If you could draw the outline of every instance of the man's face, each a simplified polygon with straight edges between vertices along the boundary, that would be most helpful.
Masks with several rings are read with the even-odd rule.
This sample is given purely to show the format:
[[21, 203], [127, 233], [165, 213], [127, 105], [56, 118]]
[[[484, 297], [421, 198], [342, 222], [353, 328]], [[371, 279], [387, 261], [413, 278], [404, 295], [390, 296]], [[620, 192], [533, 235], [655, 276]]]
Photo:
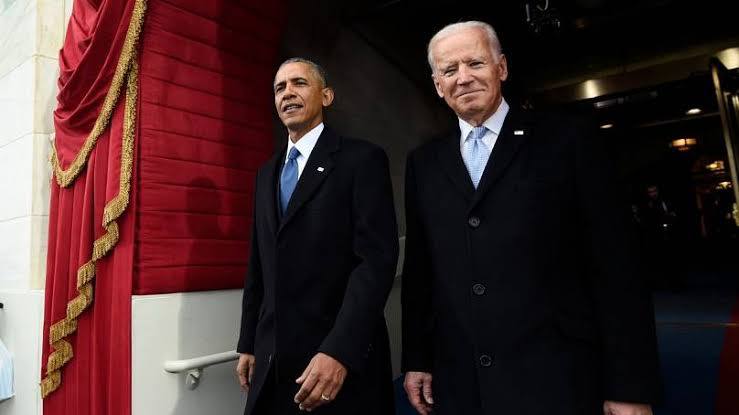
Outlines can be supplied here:
[[470, 28], [450, 35], [439, 40], [433, 45], [434, 67], [433, 79], [438, 93], [461, 119], [478, 125], [493, 114], [501, 101], [501, 84], [507, 77], [507, 66], [505, 56], [501, 54], [496, 62], [490, 43], [481, 28]]
[[275, 106], [279, 117], [291, 133], [295, 132], [301, 136], [317, 125], [322, 121], [322, 108], [329, 106], [333, 99], [333, 91], [329, 88], [324, 87], [317, 75], [308, 64], [300, 62], [293, 62], [284, 65], [280, 68], [275, 76], [274, 87]]

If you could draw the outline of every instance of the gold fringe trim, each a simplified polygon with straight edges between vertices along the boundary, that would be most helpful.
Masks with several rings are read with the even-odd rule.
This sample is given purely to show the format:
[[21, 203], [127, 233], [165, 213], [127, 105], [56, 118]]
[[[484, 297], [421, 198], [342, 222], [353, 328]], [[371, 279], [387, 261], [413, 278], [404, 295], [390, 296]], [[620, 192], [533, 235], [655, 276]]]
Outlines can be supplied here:
[[132, 64], [135, 60], [137, 45], [142, 30], [146, 6], [146, 0], [135, 0], [131, 19], [112, 81], [103, 103], [100, 113], [96, 120], [92, 130], [86, 139], [82, 147], [66, 170], [63, 170], [54, 144], [52, 144], [50, 160], [53, 173], [59, 186], [64, 188], [73, 183], [87, 163], [89, 156], [99, 137], [107, 127], [113, 112], [118, 102], [121, 89]]
[[92, 259], [77, 270], [77, 285], [78, 295], [67, 304], [66, 317], [62, 320], [52, 324], [50, 328], [49, 339], [51, 346], [54, 350], [49, 356], [47, 363], [46, 376], [41, 383], [41, 394], [44, 399], [61, 385], [61, 369], [73, 356], [73, 349], [71, 345], [65, 338], [77, 330], [77, 318], [89, 307], [93, 300], [93, 281], [95, 277], [95, 263], [109, 253], [119, 240], [119, 229], [116, 221], [125, 211], [129, 203], [134, 151], [135, 124], [138, 81], [138, 65], [133, 59], [126, 79], [126, 86], [120, 171], [119, 188], [118, 194], [105, 205], [102, 225], [105, 230], [104, 234], [94, 242]]

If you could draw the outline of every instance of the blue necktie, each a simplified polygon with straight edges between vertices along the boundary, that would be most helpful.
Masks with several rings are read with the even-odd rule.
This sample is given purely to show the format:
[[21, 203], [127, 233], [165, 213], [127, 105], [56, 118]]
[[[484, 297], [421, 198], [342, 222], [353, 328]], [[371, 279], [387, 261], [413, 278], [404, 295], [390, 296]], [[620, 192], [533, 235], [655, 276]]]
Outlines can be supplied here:
[[280, 195], [281, 207], [280, 205], [281, 213], [284, 215], [293, 192], [296, 186], [298, 179], [298, 165], [296, 160], [300, 153], [296, 147], [292, 147], [288, 155], [288, 159], [285, 164], [282, 171], [280, 181]]
[[463, 145], [463, 151], [462, 156], [475, 189], [477, 188], [482, 175], [488, 160], [489, 156], [486, 146], [482, 139], [485, 134], [488, 130], [485, 126], [479, 126], [470, 131]]

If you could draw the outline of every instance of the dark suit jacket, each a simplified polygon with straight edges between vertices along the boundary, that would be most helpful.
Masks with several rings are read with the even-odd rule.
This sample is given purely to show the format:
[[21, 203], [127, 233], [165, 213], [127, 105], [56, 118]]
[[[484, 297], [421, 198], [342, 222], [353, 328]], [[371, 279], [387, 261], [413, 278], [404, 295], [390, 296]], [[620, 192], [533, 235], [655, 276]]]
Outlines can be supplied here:
[[585, 124], [559, 117], [536, 116], [510, 109], [477, 191], [472, 185], [460, 154], [459, 131], [424, 145], [410, 154], [407, 163], [406, 200], [407, 235], [402, 287], [403, 333], [403, 370], [432, 372], [436, 414], [602, 414], [602, 400], [649, 402], [656, 400], [660, 390], [652, 303], [631, 251], [628, 209], [620, 203], [606, 153]]
[[397, 230], [387, 158], [382, 149], [367, 142], [342, 138], [326, 127], [317, 142], [301, 175], [284, 216], [279, 218], [276, 192], [285, 153], [284, 148], [257, 172], [251, 252], [244, 293], [241, 330], [237, 351], [256, 355], [256, 370], [245, 413], [250, 413], [271, 366], [277, 385], [275, 403], [282, 413], [299, 413], [292, 399], [300, 387], [295, 382], [316, 352], [324, 352], [347, 366], [349, 372], [342, 390], [335, 401], [317, 410], [317, 414], [393, 414], [392, 378], [387, 331], [383, 311], [394, 277], [398, 251]]

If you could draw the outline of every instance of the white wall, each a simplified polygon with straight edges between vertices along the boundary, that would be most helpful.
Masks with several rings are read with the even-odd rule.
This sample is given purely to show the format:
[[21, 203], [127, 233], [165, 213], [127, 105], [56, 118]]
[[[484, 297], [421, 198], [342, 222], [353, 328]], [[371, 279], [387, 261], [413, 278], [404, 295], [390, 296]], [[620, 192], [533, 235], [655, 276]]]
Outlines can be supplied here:
[[185, 387], [185, 374], [171, 374], [164, 371], [163, 365], [166, 360], [177, 360], [234, 350], [237, 342], [241, 311], [241, 289], [159, 295], [134, 296], [132, 306], [132, 415], [168, 415], [237, 414], [243, 411], [246, 395], [240, 391], [234, 373], [235, 361], [205, 368], [199, 387], [191, 391]]
[[44, 287], [49, 203], [49, 143], [53, 135], [52, 114], [56, 100], [58, 71], [58, 51], [61, 46], [73, 0], [0, 0], [0, 300], [5, 306], [0, 312], [0, 337], [14, 357], [16, 398], [0, 403], [0, 412], [4, 415], [40, 415], [42, 406], [39, 392]]
[[37, 290], [32, 292], [7, 290], [3, 290], [0, 294], [0, 301], [5, 306], [0, 312], [0, 338], [8, 348], [14, 360], [15, 397], [0, 403], [0, 414], [7, 415], [28, 415], [41, 414], [41, 402], [38, 385], [40, 376], [41, 348], [40, 350], [43, 315], [43, 291]]

